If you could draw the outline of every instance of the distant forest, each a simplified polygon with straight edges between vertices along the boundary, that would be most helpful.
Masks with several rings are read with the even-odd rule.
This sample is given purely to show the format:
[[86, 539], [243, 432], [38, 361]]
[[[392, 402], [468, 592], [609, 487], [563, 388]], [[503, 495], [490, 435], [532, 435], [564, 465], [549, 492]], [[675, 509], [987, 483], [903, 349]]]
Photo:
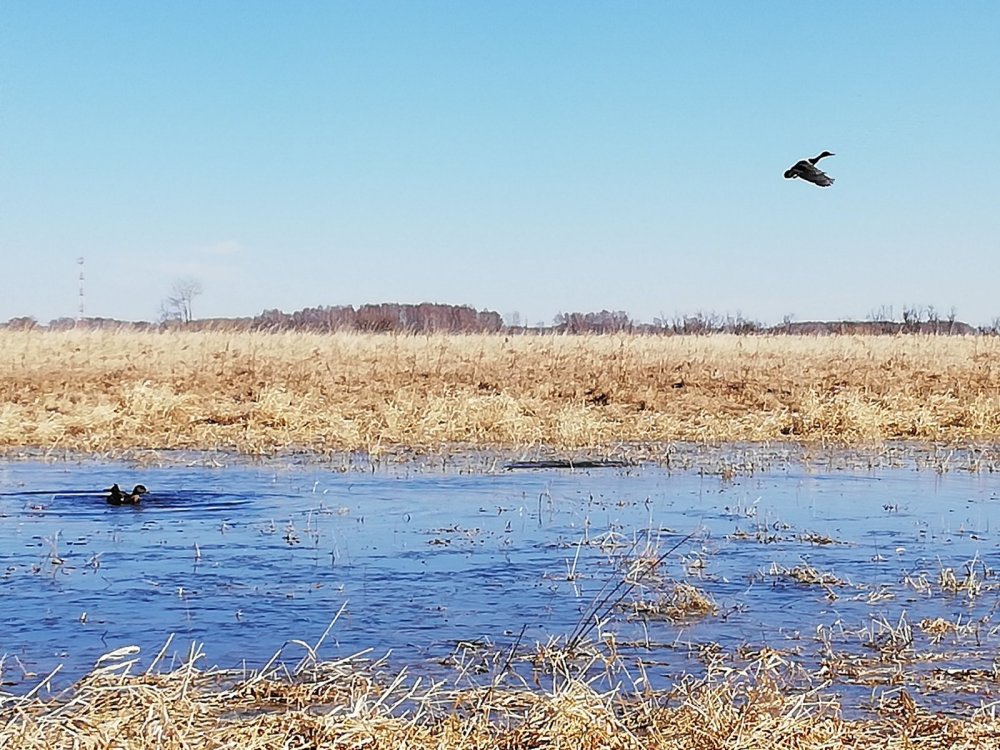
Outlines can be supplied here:
[[10, 330], [65, 330], [73, 328], [147, 330], [309, 331], [318, 332], [348, 331], [390, 333], [418, 333], [593, 334], [626, 333], [656, 335], [703, 335], [712, 333], [753, 334], [804, 334], [809, 335], [854, 334], [892, 335], [906, 333], [949, 335], [1000, 334], [1000, 318], [990, 326], [976, 328], [955, 318], [954, 313], [942, 318], [931, 308], [904, 308], [901, 320], [882, 319], [882, 314], [865, 321], [795, 322], [789, 319], [779, 325], [767, 326], [742, 316], [701, 313], [643, 323], [634, 321], [623, 311], [558, 313], [551, 325], [528, 326], [506, 323], [498, 312], [486, 310], [478, 311], [472, 307], [432, 303], [412, 304], [383, 303], [354, 306], [320, 306], [289, 313], [278, 310], [266, 310], [255, 317], [195, 319], [184, 321], [174, 319], [161, 322], [133, 322], [104, 318], [60, 318], [43, 325], [31, 317], [12, 318], [0, 327]]

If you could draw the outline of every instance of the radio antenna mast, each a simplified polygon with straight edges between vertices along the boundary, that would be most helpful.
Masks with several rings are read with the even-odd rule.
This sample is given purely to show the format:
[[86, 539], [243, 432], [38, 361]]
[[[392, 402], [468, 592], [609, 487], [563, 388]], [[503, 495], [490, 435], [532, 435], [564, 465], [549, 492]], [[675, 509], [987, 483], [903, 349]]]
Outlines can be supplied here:
[[85, 313], [85, 294], [84, 257], [80, 256], [77, 260], [79, 267], [79, 293], [78, 308], [77, 323], [80, 323], [84, 317]]

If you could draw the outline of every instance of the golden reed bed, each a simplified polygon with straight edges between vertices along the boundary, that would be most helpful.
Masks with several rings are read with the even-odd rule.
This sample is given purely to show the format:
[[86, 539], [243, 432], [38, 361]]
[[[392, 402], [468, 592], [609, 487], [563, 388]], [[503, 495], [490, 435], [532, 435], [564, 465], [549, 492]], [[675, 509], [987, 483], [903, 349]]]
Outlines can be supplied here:
[[8, 750], [67, 748], [123, 750], [205, 748], [287, 748], [457, 750], [756, 750], [763, 747], [784, 750], [993, 750], [1000, 745], [1000, 724], [989, 704], [963, 718], [922, 710], [904, 689], [877, 700], [868, 718], [844, 718], [836, 698], [819, 688], [790, 683], [787, 663], [774, 652], [762, 652], [752, 665], [716, 678], [684, 678], [670, 691], [602, 689], [574, 674], [567, 661], [550, 665], [551, 686], [545, 690], [492, 683], [460, 690], [399, 675], [379, 675], [362, 661], [312, 662], [291, 672], [271, 667], [244, 675], [196, 669], [195, 658], [173, 671], [128, 675], [130, 662], [100, 665], [64, 694], [52, 697], [35, 694], [0, 697], [0, 746]]
[[[0, 331], [0, 446], [115, 453], [147, 448], [222, 449], [257, 455], [297, 448], [325, 453], [358, 449], [378, 453], [404, 447], [435, 449], [457, 444], [488, 447], [547, 446], [568, 449], [657, 441], [829, 441], [859, 444], [884, 440], [995, 441], [1000, 433], [1000, 340], [994, 338], [870, 337], [562, 337], [438, 336]], [[359, 663], [312, 664], [305, 671], [228, 675], [198, 671], [192, 663], [173, 670], [128, 676], [125, 669], [98, 667], [64, 694], [51, 696], [43, 686], [25, 696], [0, 695], [0, 749], [56, 748], [322, 747], [327, 748], [688, 748], [702, 750], [721, 748], [997, 748], [1000, 728], [992, 703], [964, 717], [925, 711], [902, 689], [879, 704], [869, 718], [845, 717], [819, 677], [809, 686], [788, 684], [781, 675], [792, 668], [767, 658], [751, 669], [709, 681], [680, 678], [671, 691], [648, 691], [632, 676], [633, 689], [603, 689], [572, 676], [584, 672], [553, 668], [548, 690], [511, 686], [458, 690], [373, 674]]]
[[431, 449], [455, 445], [506, 448], [541, 445], [564, 449], [666, 441], [826, 441], [858, 444], [898, 439], [929, 441], [996, 441], [1000, 433], [1000, 338], [911, 336], [745, 337], [718, 335], [703, 337], [438, 335], [427, 336], [343, 334], [183, 333], [0, 331], [0, 448], [30, 447], [106, 452], [140, 449], [222, 449], [257, 455], [294, 448], [322, 452], [361, 450], [376, 454], [397, 447]]

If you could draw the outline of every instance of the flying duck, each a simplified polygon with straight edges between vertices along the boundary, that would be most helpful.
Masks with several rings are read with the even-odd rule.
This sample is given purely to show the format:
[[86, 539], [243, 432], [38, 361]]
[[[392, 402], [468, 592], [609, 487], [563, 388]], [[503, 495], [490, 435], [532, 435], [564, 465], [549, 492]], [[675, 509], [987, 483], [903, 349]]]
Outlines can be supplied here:
[[826, 157], [836, 155], [828, 151], [824, 151], [816, 157], [801, 160], [784, 172], [784, 178], [789, 179], [800, 178], [821, 187], [829, 187], [835, 181], [816, 166], [817, 162]]
[[148, 492], [147, 488], [143, 485], [137, 484], [130, 493], [123, 493], [116, 482], [108, 491], [110, 494], [106, 501], [112, 505], [138, 504], [142, 495]]

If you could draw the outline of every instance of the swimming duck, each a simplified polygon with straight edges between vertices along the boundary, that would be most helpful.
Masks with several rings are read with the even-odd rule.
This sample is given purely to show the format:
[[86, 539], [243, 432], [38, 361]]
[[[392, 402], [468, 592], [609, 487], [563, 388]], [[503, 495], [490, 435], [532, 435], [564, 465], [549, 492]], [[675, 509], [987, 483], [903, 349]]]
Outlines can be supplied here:
[[106, 501], [113, 505], [138, 504], [142, 495], [148, 492], [147, 488], [143, 485], [137, 484], [130, 493], [123, 493], [116, 482], [108, 491], [110, 494]]
[[792, 179], [799, 178], [807, 181], [822, 187], [829, 187], [835, 181], [816, 166], [817, 162], [826, 157], [836, 155], [828, 151], [825, 151], [813, 158], [801, 160], [784, 172], [785, 179]]

